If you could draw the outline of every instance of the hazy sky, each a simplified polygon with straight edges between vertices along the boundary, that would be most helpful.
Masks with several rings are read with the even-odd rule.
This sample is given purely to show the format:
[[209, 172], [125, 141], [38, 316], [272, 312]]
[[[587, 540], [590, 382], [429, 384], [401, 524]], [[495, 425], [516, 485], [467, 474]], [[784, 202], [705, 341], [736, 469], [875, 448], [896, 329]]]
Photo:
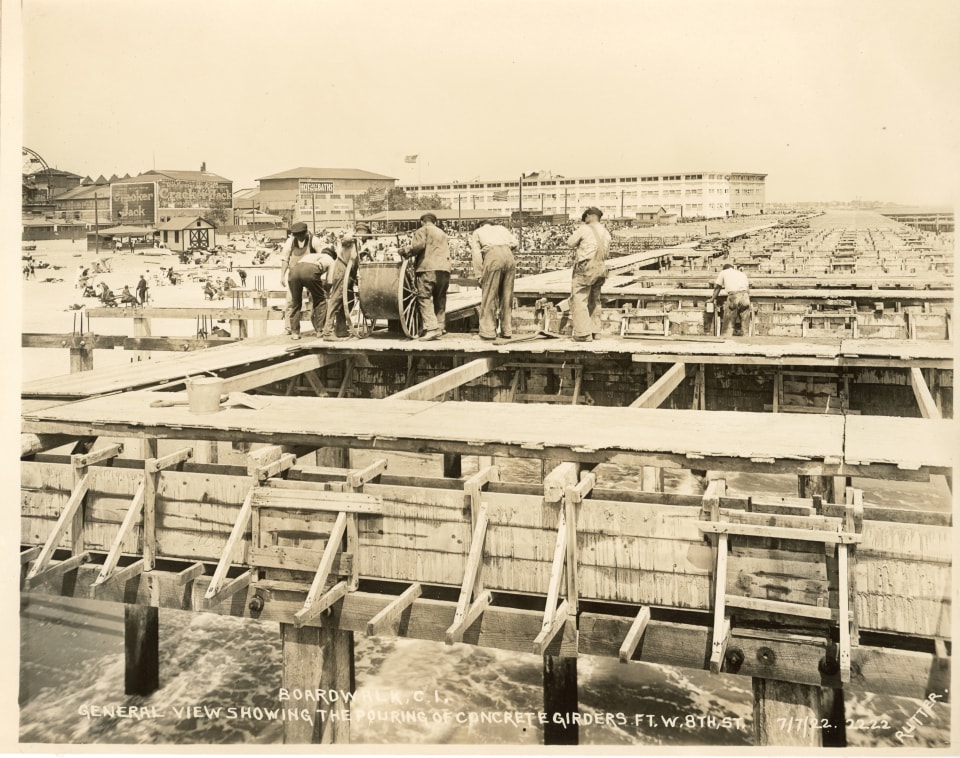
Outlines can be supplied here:
[[[433, 182], [511, 176], [541, 168], [568, 175], [704, 170], [765, 172], [768, 201], [855, 198], [924, 203], [950, 203], [955, 196], [960, 138], [960, 2], [871, 2], [580, 1], [503, 0], [250, 2], [246, 0], [23, 0], [23, 142], [58, 167], [83, 175], [135, 174], [151, 168], [198, 169], [201, 163], [244, 188], [260, 177], [298, 166], [357, 167], [411, 181]], [[418, 166], [403, 163], [405, 154], [420, 154]]]

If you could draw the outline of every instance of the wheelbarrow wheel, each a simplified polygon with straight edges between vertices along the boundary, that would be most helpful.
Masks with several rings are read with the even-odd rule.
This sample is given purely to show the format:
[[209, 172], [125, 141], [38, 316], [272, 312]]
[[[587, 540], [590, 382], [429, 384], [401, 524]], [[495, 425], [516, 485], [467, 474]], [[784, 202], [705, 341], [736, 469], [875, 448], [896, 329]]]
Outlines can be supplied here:
[[422, 328], [422, 318], [418, 305], [415, 272], [410, 260], [406, 259], [402, 262], [400, 274], [398, 281], [398, 302], [400, 306], [400, 319], [401, 327], [405, 335], [412, 338], [418, 337]]

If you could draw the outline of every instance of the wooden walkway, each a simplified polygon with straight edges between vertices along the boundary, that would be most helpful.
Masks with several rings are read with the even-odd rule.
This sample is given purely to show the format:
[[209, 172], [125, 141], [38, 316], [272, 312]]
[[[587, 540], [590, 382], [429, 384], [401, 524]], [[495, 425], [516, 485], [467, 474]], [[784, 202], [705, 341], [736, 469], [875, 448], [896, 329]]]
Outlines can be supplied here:
[[151, 408], [152, 401], [172, 399], [171, 393], [133, 392], [23, 412], [23, 433], [58, 435], [144, 437], [263, 442], [310, 447], [348, 447], [434, 453], [451, 453], [563, 459], [585, 462], [603, 461], [623, 453], [640, 455], [645, 465], [691, 468], [908, 479], [951, 471], [955, 431], [953, 421], [860, 416], [784, 415], [772, 420], [769, 414], [716, 411], [708, 413], [679, 410], [529, 404], [448, 402], [333, 398], [270, 397], [266, 408], [255, 410], [236, 405], [208, 415], [192, 414], [186, 406]]

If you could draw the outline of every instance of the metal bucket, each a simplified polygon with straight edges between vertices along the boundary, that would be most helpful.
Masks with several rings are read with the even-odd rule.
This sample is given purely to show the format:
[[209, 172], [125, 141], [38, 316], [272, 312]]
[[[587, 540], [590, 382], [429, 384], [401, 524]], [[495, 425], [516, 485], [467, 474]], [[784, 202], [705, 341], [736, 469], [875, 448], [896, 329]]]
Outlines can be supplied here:
[[221, 410], [220, 405], [221, 395], [225, 381], [221, 378], [207, 377], [196, 377], [187, 379], [186, 385], [190, 412], [196, 414], [208, 414], [215, 413]]

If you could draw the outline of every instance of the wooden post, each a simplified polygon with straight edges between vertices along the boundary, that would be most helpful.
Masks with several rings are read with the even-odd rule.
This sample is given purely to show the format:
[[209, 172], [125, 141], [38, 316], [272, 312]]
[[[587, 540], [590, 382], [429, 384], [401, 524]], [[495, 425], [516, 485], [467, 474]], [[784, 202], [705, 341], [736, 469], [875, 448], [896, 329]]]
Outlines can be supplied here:
[[[299, 691], [355, 692], [354, 651], [353, 633], [333, 628], [303, 627], [297, 628], [293, 624], [281, 623], [282, 654], [282, 688], [288, 692]], [[309, 712], [312, 720], [289, 718], [284, 721], [284, 744], [348, 744], [350, 738], [349, 705], [342, 700], [326, 703], [310, 700], [291, 700], [278, 703], [282, 708]]]
[[350, 462], [349, 449], [340, 447], [323, 447], [316, 450], [316, 465], [321, 467], [350, 468]]
[[[151, 336], [151, 332], [150, 319], [142, 316], [135, 316], [133, 320], [133, 333], [135, 337], [142, 337]], [[149, 352], [137, 350], [133, 356], [136, 361], [142, 361], [149, 358]]]
[[125, 687], [125, 695], [150, 695], [159, 688], [159, 624], [157, 607], [126, 604], [124, 608]]
[[663, 492], [663, 469], [659, 467], [642, 466], [641, 469], [641, 490], [647, 492]]
[[798, 475], [798, 496], [804, 498], [811, 498], [818, 495], [822, 498], [823, 502], [830, 503], [836, 503], [833, 477], [808, 475], [801, 475]]
[[443, 453], [443, 476], [446, 478], [462, 478], [462, 456], [458, 453]]
[[544, 710], [548, 720], [544, 727], [544, 745], [577, 745], [579, 738], [579, 725], [573, 721], [573, 715], [578, 713], [577, 671], [577, 658], [546, 655], [543, 658]]
[[756, 744], [760, 746], [791, 746], [822, 747], [823, 732], [821, 719], [821, 687], [814, 685], [804, 685], [753, 677], [754, 703], [754, 728]]
[[70, 372], [75, 373], [84, 371], [93, 370], [93, 353], [92, 349], [84, 347], [71, 347], [69, 351], [70, 355]]

